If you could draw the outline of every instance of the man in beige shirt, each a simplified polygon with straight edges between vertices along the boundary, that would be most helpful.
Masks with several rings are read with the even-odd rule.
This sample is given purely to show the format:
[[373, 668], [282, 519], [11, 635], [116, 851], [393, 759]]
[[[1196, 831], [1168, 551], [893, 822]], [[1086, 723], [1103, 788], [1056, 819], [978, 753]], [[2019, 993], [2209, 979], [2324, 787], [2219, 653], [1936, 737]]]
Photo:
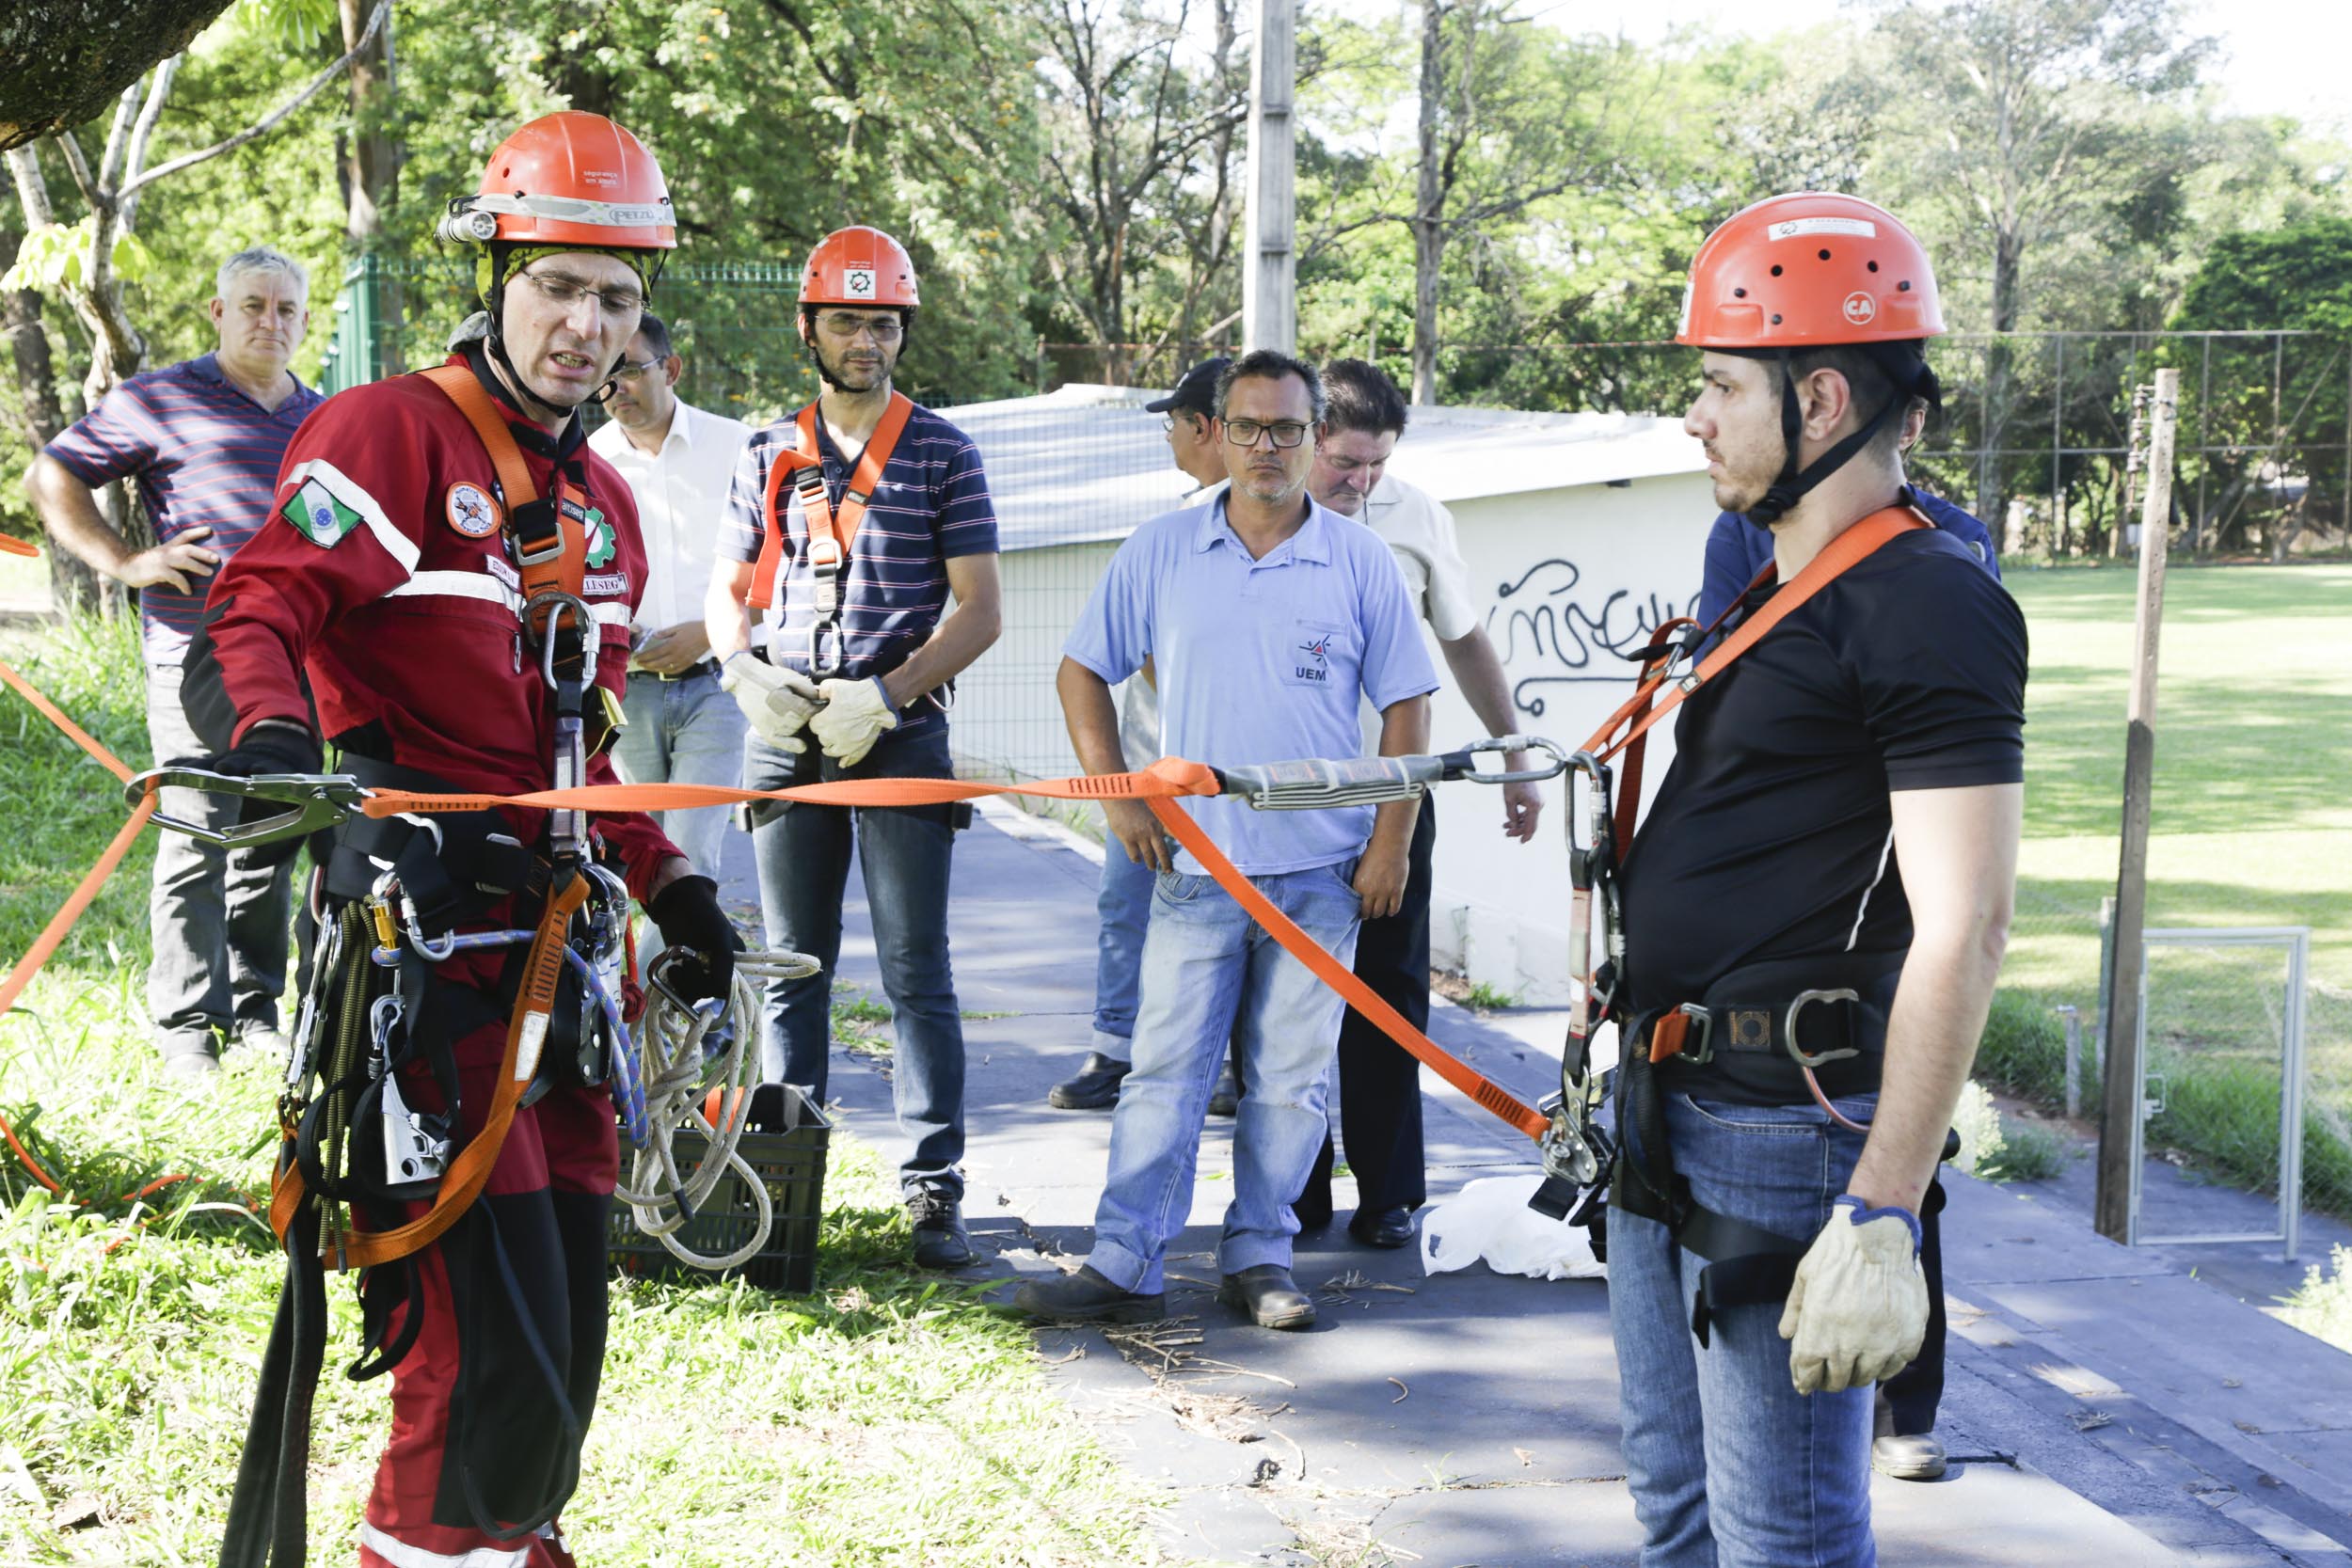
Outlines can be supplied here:
[[[1407, 421], [1407, 404], [1391, 377], [1368, 361], [1342, 358], [1323, 368], [1330, 409], [1308, 486], [1321, 505], [1364, 523], [1389, 546], [1405, 577], [1413, 603], [1435, 636], [1455, 685], [1490, 735], [1508, 735], [1517, 729], [1501, 660], [1484, 627], [1450, 513], [1432, 497], [1384, 471]], [[1339, 1042], [1341, 1132], [1359, 1196], [1348, 1231], [1359, 1243], [1400, 1248], [1415, 1236], [1412, 1213], [1426, 1200], [1419, 1063], [1352, 1009], [1346, 1016]], [[1424, 1033], [1429, 1016], [1429, 932], [1436, 811], [1424, 801], [1415, 827], [1404, 901], [1395, 913], [1361, 923], [1354, 967], [1357, 975]], [[1327, 1224], [1332, 1215], [1333, 1148], [1328, 1135], [1294, 1209], [1303, 1227]], [[1541, 797], [1531, 784], [1504, 786], [1502, 832], [1524, 843], [1534, 839]]]

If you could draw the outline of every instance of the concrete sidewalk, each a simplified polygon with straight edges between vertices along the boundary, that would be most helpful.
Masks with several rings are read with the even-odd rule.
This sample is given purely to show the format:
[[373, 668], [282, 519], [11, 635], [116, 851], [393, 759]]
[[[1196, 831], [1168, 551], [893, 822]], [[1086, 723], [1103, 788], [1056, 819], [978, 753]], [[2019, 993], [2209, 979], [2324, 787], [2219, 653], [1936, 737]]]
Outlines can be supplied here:
[[[1356, 1247], [1341, 1224], [1301, 1238], [1295, 1274], [1325, 1305], [1316, 1331], [1287, 1336], [1249, 1328], [1213, 1301], [1216, 1226], [1229, 1192], [1231, 1122], [1210, 1121], [1192, 1221], [1170, 1253], [1170, 1322], [1140, 1331], [1041, 1333], [1049, 1376], [1134, 1470], [1168, 1487], [1164, 1544], [1177, 1559], [1223, 1563], [1441, 1564], [1500, 1568], [1634, 1562], [1639, 1542], [1617, 1451], [1617, 1387], [1603, 1285], [1461, 1273], [1424, 1278], [1416, 1255]], [[1886, 1561], [1908, 1564], [2352, 1563], [2352, 1359], [2189, 1275], [2181, 1259], [2106, 1243], [2062, 1203], [1955, 1178], [1946, 1234], [1953, 1336], [1941, 1433], [1957, 1464], [1943, 1483], [1874, 1482], [1877, 1529]], [[1085, 1052], [1091, 1008], [1096, 860], [1060, 828], [993, 804], [958, 843], [952, 944], [970, 1054], [967, 1220], [993, 1272], [1011, 1277], [1058, 1269], [1085, 1251], [1107, 1148], [1109, 1114], [1051, 1111], [1044, 1093]], [[1441, 1005], [1431, 1033], [1490, 1077], [1531, 1100], [1557, 1084], [1558, 1018], [1521, 1014], [1490, 1023]], [[1424, 1072], [1433, 1202], [1477, 1177], [1533, 1166], [1533, 1147]], [[841, 1125], [897, 1158], [885, 1063], [841, 1053], [832, 1072]], [[870, 931], [853, 878], [840, 978], [881, 999]], [[748, 854], [731, 845], [730, 897], [749, 899]]]

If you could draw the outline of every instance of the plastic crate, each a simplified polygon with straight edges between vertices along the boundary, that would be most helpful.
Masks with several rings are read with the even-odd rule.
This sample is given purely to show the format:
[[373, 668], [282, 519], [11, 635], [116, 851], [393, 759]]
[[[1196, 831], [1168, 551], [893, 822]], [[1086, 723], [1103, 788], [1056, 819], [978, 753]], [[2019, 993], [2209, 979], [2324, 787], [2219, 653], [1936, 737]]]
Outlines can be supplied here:
[[[638, 1227], [635, 1210], [615, 1200], [610, 1221], [609, 1252], [620, 1271], [639, 1277], [678, 1279], [740, 1276], [755, 1286], [781, 1293], [804, 1293], [813, 1289], [831, 1126], [823, 1113], [795, 1085], [766, 1084], [754, 1092], [751, 1119], [738, 1145], [739, 1153], [764, 1180], [773, 1210], [772, 1227], [763, 1249], [743, 1264], [718, 1274], [687, 1264]], [[755, 1203], [739, 1172], [730, 1167], [677, 1238], [687, 1248], [707, 1256], [723, 1256], [739, 1248], [752, 1236], [758, 1217]], [[673, 1148], [680, 1169], [689, 1169], [702, 1159], [708, 1140], [698, 1129], [676, 1132]]]

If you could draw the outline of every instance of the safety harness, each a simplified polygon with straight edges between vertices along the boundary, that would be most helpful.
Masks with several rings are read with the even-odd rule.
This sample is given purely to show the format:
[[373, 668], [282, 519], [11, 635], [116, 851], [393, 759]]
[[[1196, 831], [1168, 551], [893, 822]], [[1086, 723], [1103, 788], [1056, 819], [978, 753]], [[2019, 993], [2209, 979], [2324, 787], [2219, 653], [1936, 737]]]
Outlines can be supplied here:
[[802, 502], [806, 536], [805, 555], [813, 578], [813, 613], [808, 652], [811, 673], [823, 677], [838, 671], [843, 664], [842, 588], [850, 568], [853, 542], [869, 503], [914, 407], [911, 400], [893, 389], [883, 414], [852, 468], [837, 514], [823, 477], [818, 430], [819, 404], [812, 403], [795, 416], [796, 446], [777, 450], [767, 478], [763, 508], [765, 531], [746, 603], [765, 611], [775, 604], [787, 552], [785, 486], [788, 482]]
[[[1897, 536], [1933, 525], [1912, 506], [1906, 490], [1897, 505], [1868, 515], [1832, 540], [1796, 577], [1708, 648], [1746, 595], [1742, 594], [1705, 628], [1687, 616], [1671, 619], [1649, 645], [1631, 656], [1642, 669], [1635, 689], [1569, 760], [1567, 809], [1571, 879], [1571, 952], [1578, 966], [1559, 1093], [1542, 1103], [1550, 1119], [1543, 1143], [1547, 1177], [1531, 1206], [1592, 1228], [1597, 1254], [1605, 1257], [1604, 1201], [1666, 1223], [1682, 1245], [1706, 1259], [1693, 1309], [1693, 1329], [1705, 1344], [1711, 1312], [1726, 1306], [1783, 1298], [1806, 1244], [1702, 1209], [1673, 1170], [1652, 1065], [1685, 1053], [1692, 1063], [1777, 1062], [1784, 1053], [1820, 1102], [1829, 1104], [1815, 1069], [1844, 1063], [1836, 1085], [1841, 1095], [1875, 1087], [1885, 1008], [1899, 963], [1875, 955], [1838, 964], [1814, 959], [1736, 971], [1692, 1003], [1631, 1015], [1618, 1006], [1628, 981], [1617, 879], [1633, 836], [1646, 733], [1830, 583]], [[1604, 1022], [1618, 1025], [1617, 1140], [1613, 1144], [1597, 1117], [1609, 1086], [1592, 1067], [1592, 1037]], [[1749, 594], [1772, 581], [1777, 568], [1769, 562], [1749, 585]], [[1584, 781], [1585, 832], [1578, 832], [1578, 777]], [[1623, 756], [1624, 792], [1613, 794], [1612, 762]], [[1758, 1083], [1762, 1093], [1778, 1095], [1784, 1084]], [[1747, 1076], [1770, 1081], [1770, 1069]]]
[[[526, 1339], [536, 1342], [492, 1215], [476, 1207], [519, 1109], [558, 1082], [591, 1085], [608, 1079], [622, 1032], [616, 1004], [628, 948], [628, 895], [618, 878], [593, 860], [582, 809], [551, 811], [540, 847], [527, 849], [494, 811], [349, 821], [319, 875], [312, 907], [321, 933], [279, 1101], [281, 1142], [268, 1216], [289, 1262], [219, 1558], [221, 1568], [294, 1568], [304, 1560], [310, 1418], [326, 1337], [324, 1272], [358, 1270], [363, 1319], [362, 1352], [346, 1374], [357, 1381], [388, 1372], [408, 1353], [423, 1322], [422, 1282], [411, 1259], [466, 1222], [499, 1271]], [[554, 495], [542, 498], [504, 416], [469, 362], [419, 372], [463, 413], [493, 465], [493, 489], [522, 585], [515, 642], [517, 671], [527, 645], [535, 648], [554, 719], [549, 777], [558, 790], [586, 784], [586, 760], [618, 727], [596, 672], [601, 632], [581, 594], [594, 516], [559, 461]], [[473, 1136], [462, 1140], [455, 1041], [496, 1018], [507, 999], [505, 1047], [491, 1096]], [[500, 1540], [519, 1539], [554, 1516], [577, 1481], [577, 1452], [557, 1466], [552, 1496], [490, 1508], [462, 1456], [457, 1470], [477, 1527]], [[497, 999], [437, 975], [437, 966], [465, 949], [511, 946]], [[345, 750], [343, 773], [364, 788], [448, 788], [444, 781]], [[453, 928], [508, 897], [536, 916], [532, 928], [457, 936]], [[575, 1447], [582, 1428], [549, 1357], [533, 1355], [548, 1396]], [[435, 1085], [437, 1108], [412, 1108], [402, 1084], [418, 1068]]]

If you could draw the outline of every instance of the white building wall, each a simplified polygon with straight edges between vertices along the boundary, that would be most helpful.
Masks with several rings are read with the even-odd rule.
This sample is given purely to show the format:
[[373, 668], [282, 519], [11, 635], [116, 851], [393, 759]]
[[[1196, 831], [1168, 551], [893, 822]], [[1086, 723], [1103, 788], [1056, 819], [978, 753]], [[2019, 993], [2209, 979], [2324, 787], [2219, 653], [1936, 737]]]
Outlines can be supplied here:
[[[1452, 505], [1472, 583], [1489, 601], [1486, 626], [1502, 661], [1521, 729], [1574, 750], [1630, 693], [1630, 667], [1614, 654], [1645, 645], [1661, 620], [1692, 610], [1699, 594], [1705, 540], [1716, 515], [1708, 480], [1702, 473], [1460, 500]], [[1557, 1005], [1567, 1001], [1569, 889], [1563, 782], [1543, 784], [1545, 808], [1535, 843], [1523, 846], [1502, 835], [1500, 791], [1457, 784], [1437, 790], [1438, 818], [1432, 922], [1434, 961], [1529, 1005]], [[1447, 750], [1486, 733], [1449, 680], [1433, 702], [1432, 747]], [[1645, 794], [1655, 788], [1673, 754], [1671, 719], [1650, 731]]]

